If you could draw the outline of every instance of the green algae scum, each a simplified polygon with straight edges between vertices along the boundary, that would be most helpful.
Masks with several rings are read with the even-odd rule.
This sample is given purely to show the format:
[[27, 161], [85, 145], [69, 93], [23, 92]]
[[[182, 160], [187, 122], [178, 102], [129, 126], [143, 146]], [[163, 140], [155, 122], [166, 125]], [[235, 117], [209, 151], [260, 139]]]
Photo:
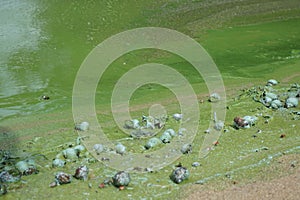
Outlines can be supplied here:
[[[279, 159], [290, 156], [289, 166], [299, 169], [300, 137], [300, 107], [299, 103], [300, 89], [300, 6], [299, 0], [276, 1], [272, 0], [218, 1], [172, 1], [168, 0], [138, 1], [39, 1], [35, 0], [9, 1], [0, 1], [1, 28], [0, 33], [0, 84], [0, 198], [6, 199], [187, 199], [194, 191], [210, 189], [223, 190], [233, 185], [242, 185], [261, 180], [267, 181], [294, 172], [275, 167]], [[104, 144], [87, 144], [90, 131], [96, 131], [87, 119], [74, 122], [72, 110], [72, 92], [77, 72], [87, 56], [95, 47], [106, 39], [121, 32], [142, 27], [163, 27], [185, 34], [201, 44], [216, 64], [224, 82], [226, 97], [226, 118], [220, 122], [211, 112], [213, 106], [222, 98], [218, 96], [219, 91], [209, 91], [205, 81], [193, 66], [183, 58], [171, 52], [150, 48], [131, 51], [115, 59], [102, 75], [95, 93], [95, 107], [97, 120], [106, 136], [116, 146], [108, 147]], [[129, 173], [111, 167], [109, 154], [122, 158], [134, 153], [149, 158], [162, 148], [171, 148], [179, 138], [187, 134], [181, 125], [189, 116], [180, 116], [181, 106], [173, 92], [168, 87], [153, 83], [144, 84], [133, 92], [128, 103], [131, 118], [139, 120], [139, 124], [124, 118], [131, 136], [123, 132], [114, 119], [114, 114], [123, 111], [126, 107], [111, 111], [111, 101], [115, 85], [122, 76], [135, 67], [146, 63], [159, 63], [168, 66], [184, 76], [196, 94], [200, 116], [198, 129], [191, 143], [182, 145], [178, 151], [183, 154], [176, 160], [157, 169], [140, 164], [128, 169]], [[214, 123], [221, 136], [210, 142], [205, 151], [205, 156], [199, 156], [206, 138], [210, 137], [213, 130], [208, 128], [210, 123]], [[162, 115], [158, 122], [148, 115]], [[165, 161], [168, 155], [160, 155], [161, 163]]]

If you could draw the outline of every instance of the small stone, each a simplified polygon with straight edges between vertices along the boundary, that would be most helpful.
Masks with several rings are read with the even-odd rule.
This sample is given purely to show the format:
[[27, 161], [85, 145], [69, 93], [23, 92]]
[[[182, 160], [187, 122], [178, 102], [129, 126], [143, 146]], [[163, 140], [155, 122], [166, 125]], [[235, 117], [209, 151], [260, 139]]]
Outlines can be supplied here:
[[7, 193], [7, 186], [4, 184], [0, 184], [0, 196], [1, 196]]
[[216, 123], [215, 121], [214, 128], [214, 129], [218, 131], [222, 130], [224, 126], [224, 122], [220, 120], [219, 119]]
[[178, 184], [187, 179], [188, 179], [189, 175], [189, 170], [188, 172], [187, 168], [183, 167], [178, 167], [174, 170], [173, 171], [170, 176], [170, 178], [173, 182]]
[[146, 149], [149, 149], [154, 147], [162, 143], [162, 141], [160, 139], [156, 138], [153, 138], [149, 139], [145, 146]]
[[268, 79], [267, 86], [271, 86], [279, 84], [278, 83], [278, 81], [274, 79], [270, 79], [269, 81]]
[[53, 160], [52, 163], [52, 167], [62, 167], [67, 163], [65, 161], [58, 158], [57, 158]]
[[89, 171], [88, 167], [84, 165], [85, 166], [82, 166], [78, 167], [75, 171], [74, 177], [77, 179], [80, 179], [86, 181], [88, 179], [88, 175]]
[[85, 149], [86, 148], [82, 145], [78, 145], [74, 147], [74, 150], [79, 151], [77, 152], [82, 153]]
[[128, 186], [131, 180], [129, 173], [122, 171], [121, 171], [117, 173], [112, 177], [113, 183], [113, 185], [117, 187], [124, 186]]
[[115, 148], [116, 148], [116, 153], [123, 155], [126, 151], [126, 147], [120, 143], [118, 143]]
[[190, 144], [184, 144], [181, 149], [181, 151], [183, 154], [187, 154], [192, 152], [192, 145]]
[[177, 121], [181, 120], [183, 116], [182, 114], [176, 113], [174, 115], [173, 113], [173, 118]]
[[169, 136], [175, 137], [176, 136], [176, 132], [172, 129], [168, 129], [164, 132], [167, 132], [171, 135]]
[[51, 98], [48, 96], [44, 95], [40, 98], [43, 100], [49, 100]]
[[68, 148], [64, 150], [63, 149], [62, 153], [64, 157], [64, 158], [72, 160], [74, 160], [78, 159], [79, 155], [79, 151], [73, 148]]
[[161, 135], [160, 140], [164, 143], [170, 143], [170, 142], [172, 138], [172, 137], [169, 132], [165, 132]]
[[193, 162], [192, 165], [193, 167], [197, 167], [201, 165], [200, 164], [199, 162]]
[[298, 98], [294, 97], [291, 97], [287, 99], [285, 104], [286, 108], [297, 107], [299, 102], [297, 101], [299, 101]]
[[57, 185], [59, 185], [71, 183], [71, 177], [73, 177], [69, 174], [62, 172], [58, 172], [55, 177], [55, 181]]
[[88, 130], [89, 127], [89, 123], [87, 122], [83, 122], [75, 126], [75, 129], [80, 131], [84, 131]]
[[97, 154], [99, 154], [104, 151], [104, 148], [102, 144], [95, 144], [93, 147], [93, 148]]
[[221, 98], [221, 96], [217, 93], [212, 93], [209, 98], [209, 102], [216, 102], [220, 100]]
[[20, 180], [20, 176], [14, 176], [7, 171], [6, 172], [5, 170], [1, 172], [0, 175], [0, 182], [3, 183], [11, 183], [16, 182]]

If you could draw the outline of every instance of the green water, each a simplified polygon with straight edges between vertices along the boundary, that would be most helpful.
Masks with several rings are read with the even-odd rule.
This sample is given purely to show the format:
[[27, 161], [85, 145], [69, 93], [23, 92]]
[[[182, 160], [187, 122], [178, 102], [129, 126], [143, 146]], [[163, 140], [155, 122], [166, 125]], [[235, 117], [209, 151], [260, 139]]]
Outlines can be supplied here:
[[[78, 135], [74, 130], [74, 122], [72, 116], [72, 90], [77, 71], [85, 58], [94, 47], [111, 35], [134, 28], [148, 26], [157, 26], [175, 29], [191, 36], [201, 43], [211, 55], [222, 73], [229, 94], [227, 116], [225, 124], [229, 129], [233, 118], [237, 115], [255, 114], [260, 109], [264, 114], [274, 115], [274, 119], [267, 125], [262, 118], [255, 129], [241, 130], [232, 129], [220, 138], [220, 144], [207, 158], [199, 160], [198, 155], [210, 117], [210, 103], [199, 104], [201, 111], [201, 119], [199, 132], [196, 138], [193, 153], [182, 157], [178, 161], [191, 168], [191, 176], [186, 185], [188, 186], [199, 180], [218, 180], [228, 172], [233, 173], [233, 179], [246, 179], [259, 171], [259, 167], [269, 164], [273, 158], [278, 157], [285, 153], [299, 153], [299, 134], [295, 128], [299, 126], [299, 120], [291, 120], [290, 114], [283, 120], [280, 113], [263, 108], [248, 97], [234, 102], [230, 95], [237, 95], [238, 91], [234, 88], [232, 93], [231, 87], [258, 84], [263, 85], [267, 79], [274, 78], [282, 81], [288, 76], [299, 73], [300, 43], [300, 5], [298, 0], [278, 1], [266, 0], [256, 9], [261, 0], [235, 1], [169, 1], [165, 0], [147, 1], [95, 1], [53, 1], [23, 0], [8, 1], [1, 0], [0, 5], [0, 105], [0, 144], [13, 150], [17, 149], [26, 155], [41, 153], [46, 155], [49, 160], [38, 160], [40, 174], [24, 177], [20, 185], [12, 186], [7, 197], [14, 199], [34, 199], [42, 198], [63, 199], [65, 194], [74, 199], [97, 199], [100, 194], [103, 199], [128, 198], [126, 199], [178, 198], [184, 187], [171, 182], [168, 177], [175, 163], [155, 173], [139, 174], [132, 174], [132, 182], [129, 189], [121, 192], [113, 187], [102, 190], [97, 187], [100, 182], [115, 173], [114, 169], [105, 168], [101, 162], [93, 163], [89, 165], [95, 177], [88, 181], [93, 185], [91, 190], [86, 182], [75, 181], [71, 184], [55, 188], [48, 187], [56, 170], [62, 170], [72, 174], [78, 163], [69, 163], [64, 169], [56, 169], [49, 168], [52, 159], [69, 143], [73, 143]], [[101, 87], [97, 92], [96, 104], [98, 117], [104, 129], [113, 140], [124, 137], [112, 122], [109, 101], [113, 85], [122, 73], [134, 66], [146, 62], [155, 62], [168, 64], [187, 76], [197, 93], [207, 93], [205, 85], [189, 65], [177, 57], [161, 51], [150, 50], [145, 52], [134, 52], [116, 61], [113, 66], [106, 71]], [[175, 97], [167, 90], [156, 86], [146, 86], [136, 92], [132, 104], [139, 104], [143, 106], [133, 112], [133, 116], [139, 116], [154, 102], [168, 105], [172, 112], [178, 110], [178, 104], [168, 100]], [[259, 129], [263, 129], [262, 135], [255, 139], [251, 136]], [[143, 141], [134, 141], [132, 147], [139, 150]], [[196, 168], [190, 167], [193, 161], [199, 161], [202, 167]], [[269, 147], [269, 151], [253, 152], [263, 146]], [[125, 61], [131, 65], [126, 68], [117, 68]], [[278, 138], [284, 129], [288, 137], [284, 139]], [[40, 100], [41, 95], [49, 96], [50, 100]], [[299, 82], [299, 76], [290, 79], [291, 82]], [[282, 87], [288, 87], [289, 82], [284, 82]], [[148, 93], [149, 87], [153, 93]]]
[[[71, 97], [73, 84], [76, 73], [85, 57], [95, 46], [106, 38], [114, 34], [131, 28], [140, 26], [142, 11], [139, 7], [145, 3], [141, 2], [139, 3], [132, 1], [43, 1], [25, 0], [27, 1], [0, 1], [1, 17], [0, 28], [0, 39], [1, 43], [0, 54], [0, 63], [1, 67], [0, 80], [1, 86], [0, 90], [1, 106], [0, 119], [10, 116], [30, 114], [41, 111], [45, 112], [52, 110], [60, 109], [71, 105]], [[43, 95], [50, 96], [51, 101], [43, 102], [38, 99]], [[139, 21], [135, 22], [138, 17]]]

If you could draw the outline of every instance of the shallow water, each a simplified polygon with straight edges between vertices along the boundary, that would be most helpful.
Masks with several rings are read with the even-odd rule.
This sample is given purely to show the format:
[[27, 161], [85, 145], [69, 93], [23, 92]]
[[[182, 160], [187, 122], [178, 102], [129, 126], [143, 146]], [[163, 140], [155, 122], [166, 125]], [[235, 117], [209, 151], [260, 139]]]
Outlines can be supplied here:
[[[70, 106], [73, 82], [81, 63], [91, 50], [101, 41], [115, 33], [138, 25], [135, 21], [135, 15], [139, 14], [140, 10], [138, 4], [133, 2], [115, 1], [72, 1], [68, 2], [56, 1], [18, 0], [10, 1], [6, 0], [0, 2], [0, 18], [6, 20], [1, 20], [0, 25], [0, 86], [0, 120], [10, 116], [23, 115], [39, 112], [45, 112]], [[43, 95], [49, 96], [51, 101], [43, 102], [39, 99]]]

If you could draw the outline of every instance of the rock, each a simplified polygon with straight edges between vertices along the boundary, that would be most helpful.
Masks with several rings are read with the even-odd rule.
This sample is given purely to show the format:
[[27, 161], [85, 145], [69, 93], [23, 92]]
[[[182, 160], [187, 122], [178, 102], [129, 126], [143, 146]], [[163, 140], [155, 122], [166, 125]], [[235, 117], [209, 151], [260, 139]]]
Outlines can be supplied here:
[[164, 143], [170, 143], [170, 142], [172, 138], [172, 137], [169, 132], [165, 132], [161, 135], [160, 140]]
[[269, 81], [268, 79], [267, 86], [271, 86], [279, 84], [278, 83], [278, 81], [274, 79], [270, 79]]
[[239, 129], [240, 128], [249, 128], [250, 127], [247, 121], [244, 119], [240, 117], [235, 117], [234, 120], [234, 126]]
[[264, 92], [264, 96], [273, 100], [278, 99], [278, 96], [275, 94], [270, 92], [266, 92], [265, 94]]
[[122, 171], [121, 171], [117, 173], [112, 177], [113, 183], [113, 185], [117, 187], [126, 186], [128, 186], [131, 180], [129, 173]]
[[299, 102], [298, 98], [294, 97], [291, 97], [287, 99], [285, 104], [286, 108], [297, 107]]
[[73, 148], [68, 148], [64, 150], [63, 149], [62, 153], [65, 159], [75, 160], [78, 159], [79, 155], [79, 151]]
[[176, 132], [172, 129], [168, 129], [164, 132], [168, 132], [170, 136], [171, 135], [173, 137], [177, 136], [176, 135]]
[[118, 143], [115, 148], [116, 149], [116, 153], [123, 155], [126, 151], [126, 147], [120, 143]]
[[65, 161], [58, 158], [55, 158], [52, 162], [52, 167], [62, 167], [67, 163]]
[[7, 186], [4, 184], [0, 184], [0, 196], [1, 196], [7, 193]]
[[5, 170], [1, 172], [0, 175], [0, 183], [11, 183], [16, 182], [20, 180], [20, 176], [14, 176], [9, 172]]
[[192, 152], [192, 145], [190, 144], [184, 144], [181, 149], [181, 151], [183, 154], [187, 154]]
[[85, 149], [86, 148], [82, 145], [78, 145], [74, 147], [74, 150], [80, 152], [78, 153], [82, 153]]
[[18, 171], [24, 175], [38, 174], [36, 173], [38, 173], [38, 169], [37, 171], [36, 166], [33, 160], [29, 159], [30, 160], [20, 161], [15, 164], [15, 166], [18, 170]]
[[75, 171], [74, 177], [77, 179], [80, 179], [86, 181], [88, 179], [88, 175], [89, 171], [88, 167], [84, 165], [85, 166], [82, 166], [78, 167]]
[[178, 167], [174, 170], [173, 171], [170, 176], [170, 178], [173, 182], [178, 184], [187, 179], [188, 179], [189, 175], [190, 175], [188, 170], [186, 169], [188, 168], [182, 167]]
[[58, 172], [55, 176], [55, 181], [56, 185], [59, 185], [71, 183], [72, 176], [69, 174], [62, 172]]
[[149, 149], [154, 147], [162, 143], [163, 142], [159, 139], [154, 137], [154, 138], [149, 139], [145, 146], [146, 149]]
[[219, 120], [217, 121], [216, 121], [214, 125], [214, 129], [218, 131], [222, 130], [224, 126], [224, 122], [220, 120]]
[[281, 101], [276, 99], [277, 100], [272, 101], [270, 106], [272, 107], [270, 108], [277, 109], [281, 107], [283, 107], [283, 105]]
[[104, 151], [104, 148], [102, 144], [95, 144], [93, 147], [93, 148], [97, 154], [99, 154]]
[[131, 132], [130, 136], [134, 138], [145, 138], [153, 136], [155, 134], [154, 132], [143, 129], [137, 129], [139, 130], [135, 130]]
[[173, 113], [173, 118], [177, 121], [181, 120], [183, 116], [182, 114], [176, 113], [174, 115]]
[[255, 125], [255, 124], [258, 119], [256, 116], [244, 116], [243, 118], [246, 122], [247, 120], [247, 123], [251, 126]]
[[221, 100], [221, 98], [219, 94], [217, 93], [212, 93], [209, 98], [209, 101], [212, 102], [216, 102], [220, 100]]
[[84, 131], [88, 130], [89, 127], [89, 123], [87, 122], [83, 122], [75, 126], [75, 129], [80, 131]]
[[136, 129], [140, 128], [139, 121], [140, 120], [134, 119], [132, 120], [126, 120], [125, 123], [124, 127], [128, 129]]
[[197, 167], [201, 165], [200, 164], [199, 162], [193, 162], [192, 165], [193, 167]]

